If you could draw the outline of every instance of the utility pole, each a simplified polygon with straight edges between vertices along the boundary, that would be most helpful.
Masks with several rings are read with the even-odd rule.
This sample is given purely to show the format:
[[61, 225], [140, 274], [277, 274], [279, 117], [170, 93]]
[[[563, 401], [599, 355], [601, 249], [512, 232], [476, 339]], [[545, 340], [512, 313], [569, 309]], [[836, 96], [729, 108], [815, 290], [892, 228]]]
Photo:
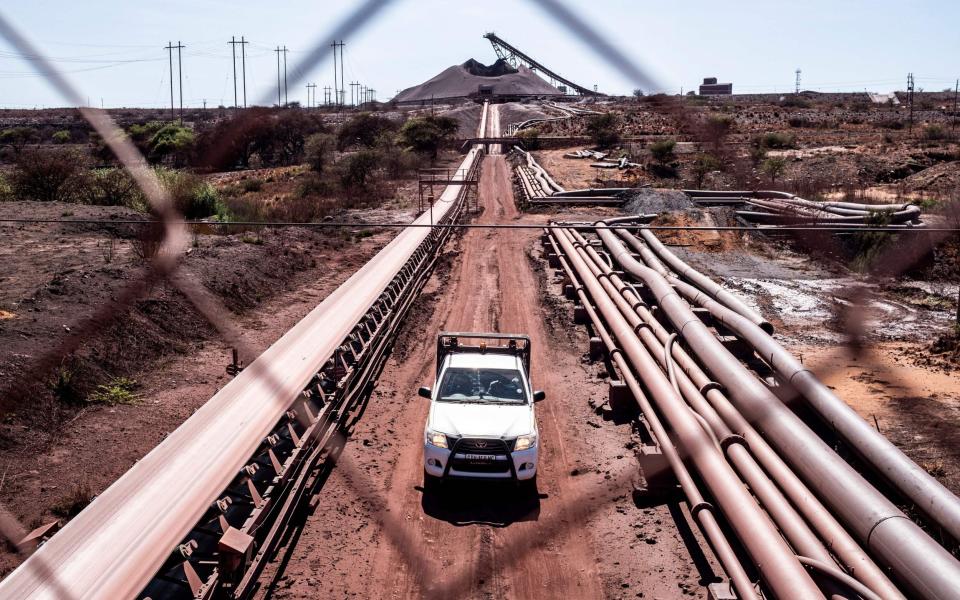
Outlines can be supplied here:
[[801, 73], [801, 69], [797, 68], [795, 72], [795, 94], [799, 94], [800, 92]]
[[288, 50], [284, 44], [282, 51], [283, 53], [283, 74], [284, 96], [284, 102], [285, 106], [289, 107], [289, 102], [287, 82], [287, 54]]
[[345, 86], [344, 49], [344, 43], [341, 39], [339, 43], [340, 49], [340, 79], [341, 99], [340, 103], [342, 106], [345, 102]]
[[234, 108], [238, 108], [237, 82], [236, 65], [236, 44], [239, 43], [235, 40], [235, 36], [231, 36], [231, 41], [227, 43], [230, 44], [232, 48], [233, 76], [234, 90], [235, 99]]
[[[307, 104], [308, 108], [314, 107], [316, 104], [315, 92], [316, 84], [311, 83], [306, 85], [307, 89]], [[313, 100], [311, 102], [311, 91], [313, 96]]]
[[179, 110], [180, 123], [182, 126], [183, 118], [183, 105], [182, 82], [182, 58], [181, 51], [184, 47], [178, 39], [177, 51], [178, 49], [178, 65], [179, 87], [179, 97], [180, 103]]
[[324, 104], [328, 106], [330, 105], [331, 101], [331, 89], [328, 85], [323, 87], [324, 93]]
[[[344, 44], [341, 39], [341, 42], [334, 41], [331, 45], [334, 55], [334, 84], [333, 88], [334, 104], [339, 108], [342, 102], [342, 95], [341, 91], [342, 87], [342, 80], [343, 70], [342, 66], [343, 46]], [[341, 64], [340, 73], [340, 79], [338, 79], [337, 58], [337, 52], [338, 46], [340, 49]]]
[[912, 132], [914, 116], [914, 76], [912, 72], [908, 74], [907, 84], [908, 100], [910, 112], [909, 115], [909, 131]]
[[172, 50], [174, 47], [171, 42], [168, 41], [168, 46], [164, 48], [168, 50], [169, 65], [170, 85], [170, 118], [172, 122], [174, 115], [174, 97], [172, 71]]
[[281, 49], [279, 46], [274, 50], [277, 54], [277, 81], [278, 91], [277, 89], [278, 97], [278, 108], [282, 108], [281, 90], [281, 59], [280, 57]]
[[244, 36], [241, 36], [241, 42], [240, 40], [241, 47], [242, 69], [243, 93], [244, 105], [243, 105], [245, 109], [247, 106], [247, 94], [246, 87], [245, 64], [245, 47], [249, 42], [245, 40]]

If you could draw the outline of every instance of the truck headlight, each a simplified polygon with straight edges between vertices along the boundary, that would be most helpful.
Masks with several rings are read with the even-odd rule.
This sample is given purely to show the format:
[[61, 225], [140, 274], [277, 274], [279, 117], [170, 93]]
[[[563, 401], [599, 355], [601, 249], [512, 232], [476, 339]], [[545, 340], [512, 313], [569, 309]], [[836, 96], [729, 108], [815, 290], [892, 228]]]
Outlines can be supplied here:
[[426, 441], [427, 443], [440, 448], [448, 448], [447, 438], [444, 433], [427, 430], [426, 435]]
[[537, 438], [537, 434], [529, 434], [523, 435], [517, 437], [514, 447], [514, 450], [517, 451], [525, 450], [536, 445]]

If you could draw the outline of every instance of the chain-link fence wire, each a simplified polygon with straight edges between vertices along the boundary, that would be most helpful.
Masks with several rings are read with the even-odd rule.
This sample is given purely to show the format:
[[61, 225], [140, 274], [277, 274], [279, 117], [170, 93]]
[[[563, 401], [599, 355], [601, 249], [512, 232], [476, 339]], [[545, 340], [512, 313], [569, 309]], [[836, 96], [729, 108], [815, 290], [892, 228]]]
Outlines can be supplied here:
[[[184, 295], [202, 317], [209, 322], [229, 345], [239, 349], [242, 355], [253, 358], [253, 351], [246, 345], [224, 306], [193, 275], [178, 269], [189, 238], [187, 226], [147, 162], [106, 111], [83, 107], [83, 97], [34, 45], [0, 14], [0, 35], [24, 55], [31, 56], [36, 67], [65, 99], [77, 107], [143, 191], [162, 234], [160, 248], [139, 277], [120, 291], [115, 300], [101, 306], [90, 317], [70, 327], [70, 333], [56, 342], [47, 352], [32, 361], [23, 374], [5, 388], [0, 396], [0, 411], [16, 407], [29, 396], [29, 381], [41, 381], [86, 341], [97, 335], [148, 293], [157, 282], [166, 282]], [[548, 17], [580, 41], [634, 85], [642, 89], [661, 89], [651, 75], [600, 31], [557, 0], [532, 0]], [[306, 73], [326, 59], [332, 42], [355, 34], [374, 20], [393, 0], [367, 0], [352, 11], [318, 40], [292, 70], [290, 85], [297, 85]], [[542, 543], [579, 524], [623, 491], [619, 487], [635, 475], [628, 470], [616, 475], [600, 496], [593, 492], [589, 504], [577, 495], [563, 499], [554, 519], [543, 520], [537, 530], [535, 543]], [[901, 244], [888, 246], [879, 260], [888, 275], [900, 275], [913, 268], [922, 257], [952, 234], [950, 229], [919, 235], [901, 236]], [[855, 293], [844, 313], [847, 346], [854, 355], [883, 368], [864, 334], [869, 295], [864, 287]], [[430, 574], [434, 568], [422, 557], [403, 552], [411, 546], [411, 534], [404, 522], [387, 512], [378, 511], [382, 529], [411, 569]], [[374, 481], [344, 454], [336, 461], [354, 495], [372, 500], [376, 506], [385, 504], [383, 494], [378, 491]], [[25, 530], [8, 511], [0, 507], [0, 534], [25, 554], [29, 549], [18, 546]], [[432, 597], [447, 597], [465, 592], [472, 582], [466, 569], [441, 587], [424, 591]], [[675, 118], [680, 129], [689, 129], [696, 118], [681, 100], [667, 96], [665, 110]], [[56, 566], [36, 561], [30, 562], [63, 598], [70, 598], [69, 586], [56, 580]], [[512, 537], [499, 552], [503, 556], [519, 556], [531, 543], [526, 534]], [[831, 250], [832, 237], [820, 235], [812, 245], [823, 250]], [[252, 363], [258, 377], [270, 377], [267, 367]], [[270, 105], [272, 94], [265, 94], [260, 103]], [[819, 374], [828, 378], [840, 364]]]

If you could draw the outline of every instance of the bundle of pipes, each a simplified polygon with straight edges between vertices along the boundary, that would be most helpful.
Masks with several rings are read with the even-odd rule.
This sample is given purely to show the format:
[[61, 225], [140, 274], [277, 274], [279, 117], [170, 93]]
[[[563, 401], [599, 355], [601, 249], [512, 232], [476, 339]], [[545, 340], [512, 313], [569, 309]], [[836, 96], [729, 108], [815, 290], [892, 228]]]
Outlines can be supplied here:
[[[777, 376], [779, 391], [809, 405], [870, 468], [956, 540], [960, 538], [960, 501], [880, 435], [774, 340], [770, 324], [752, 308], [671, 253], [649, 230], [640, 230], [639, 237], [617, 227], [623, 219], [595, 223], [599, 247], [572, 228], [554, 225], [543, 237], [636, 402], [649, 430], [659, 444], [690, 505], [690, 510], [740, 598], [759, 597], [725, 530], [733, 533], [751, 560], [765, 590], [780, 598], [956, 598], [960, 585], [960, 563], [836, 453], [756, 373], [735, 357], [719, 339], [718, 333], [738, 335]], [[709, 314], [713, 331], [690, 307]]]
[[549, 173], [539, 165], [530, 153], [514, 145], [513, 151], [519, 154], [524, 161], [517, 169], [523, 190], [528, 199], [549, 196], [566, 190], [549, 175]]
[[736, 191], [684, 190], [696, 203], [705, 205], [728, 204], [742, 204], [762, 210], [741, 210], [736, 212], [737, 216], [752, 223], [768, 224], [813, 225], [834, 226], [838, 225], [867, 226], [922, 227], [920, 207], [908, 203], [874, 204], [810, 201], [786, 192], [772, 191]]

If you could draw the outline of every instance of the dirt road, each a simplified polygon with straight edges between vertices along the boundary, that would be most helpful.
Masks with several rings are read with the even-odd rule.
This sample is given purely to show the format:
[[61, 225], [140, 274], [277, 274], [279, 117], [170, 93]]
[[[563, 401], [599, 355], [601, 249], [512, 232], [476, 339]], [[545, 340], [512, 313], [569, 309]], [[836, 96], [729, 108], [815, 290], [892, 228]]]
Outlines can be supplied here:
[[[455, 243], [458, 251], [443, 261], [410, 315], [370, 403], [341, 460], [317, 499], [318, 505], [283, 568], [271, 567], [277, 582], [270, 594], [277, 598], [336, 597], [409, 598], [424, 597], [519, 598], [679, 597], [712, 578], [704, 558], [690, 555], [685, 544], [696, 537], [682, 525], [683, 511], [675, 504], [638, 507], [632, 499], [630, 482], [637, 470], [629, 423], [606, 422], [592, 407], [604, 403], [607, 385], [598, 375], [598, 366], [583, 362], [587, 334], [569, 321], [569, 306], [559, 300], [536, 255], [538, 230], [469, 230]], [[532, 339], [532, 386], [546, 391], [547, 400], [537, 406], [542, 449], [537, 494], [525, 496], [512, 487], [457, 483], [436, 494], [423, 494], [422, 438], [429, 403], [414, 394], [418, 386], [432, 384], [436, 333], [441, 330], [490, 331], [527, 333]], [[513, 198], [510, 168], [502, 154], [486, 157], [480, 187], [481, 223], [515, 222], [520, 218]], [[540, 223], [545, 217], [527, 215], [521, 219]]]

